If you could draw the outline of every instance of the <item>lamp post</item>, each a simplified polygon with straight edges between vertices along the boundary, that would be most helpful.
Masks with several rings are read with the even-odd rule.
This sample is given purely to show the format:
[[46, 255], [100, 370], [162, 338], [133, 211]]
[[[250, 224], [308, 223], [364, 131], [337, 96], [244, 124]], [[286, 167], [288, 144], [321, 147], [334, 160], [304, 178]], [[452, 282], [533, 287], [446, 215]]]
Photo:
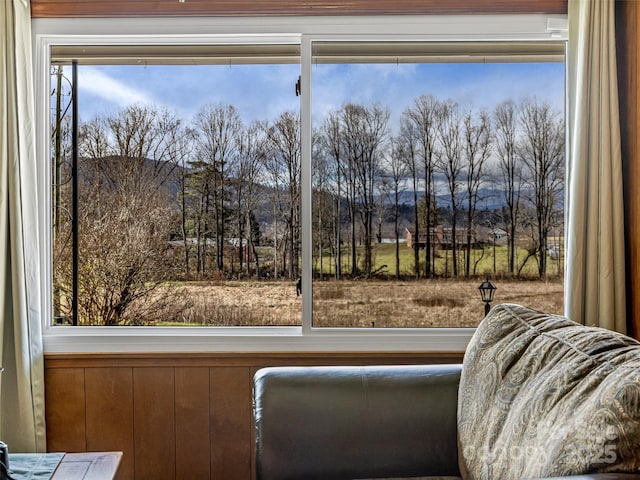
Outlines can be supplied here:
[[497, 288], [495, 285], [490, 282], [488, 278], [480, 284], [479, 289], [481, 296], [482, 300], [485, 304], [485, 317], [489, 313], [490, 309], [490, 303], [493, 301], [494, 293]]

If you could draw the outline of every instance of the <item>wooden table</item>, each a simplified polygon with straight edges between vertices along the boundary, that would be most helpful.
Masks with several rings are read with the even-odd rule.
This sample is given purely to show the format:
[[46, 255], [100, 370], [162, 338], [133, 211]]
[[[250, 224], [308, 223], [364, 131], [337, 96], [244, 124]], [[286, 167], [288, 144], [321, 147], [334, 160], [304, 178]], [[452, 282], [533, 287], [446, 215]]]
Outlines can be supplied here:
[[122, 457], [122, 452], [92, 452], [90, 453], [69, 453], [65, 454], [54, 472], [50, 480], [110, 480], [114, 479]]

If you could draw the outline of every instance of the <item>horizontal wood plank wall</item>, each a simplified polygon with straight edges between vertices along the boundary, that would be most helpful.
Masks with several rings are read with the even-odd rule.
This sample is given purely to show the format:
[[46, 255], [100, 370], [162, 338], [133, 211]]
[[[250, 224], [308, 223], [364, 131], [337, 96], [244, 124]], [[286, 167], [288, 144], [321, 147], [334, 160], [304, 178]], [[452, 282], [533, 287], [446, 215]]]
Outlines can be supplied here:
[[261, 367], [284, 365], [351, 365], [460, 363], [463, 353], [439, 354], [428, 353], [352, 354], [198, 354], [49, 354], [45, 359], [46, 414], [48, 450], [70, 452], [123, 450], [124, 454], [117, 480], [179, 480], [183, 479], [250, 480], [254, 479], [253, 458], [252, 381], [254, 373]]
[[32, 18], [78, 17], [103, 17], [187, 16], [276, 15], [377, 15], [400, 14], [466, 14], [481, 13], [490, 14], [513, 13], [534, 13], [563, 14], [567, 12], [567, 0], [370, 0], [216, 0], [186, 0], [182, 3], [177, 0], [93, 0], [89, 1], [67, 0], [31, 0]]

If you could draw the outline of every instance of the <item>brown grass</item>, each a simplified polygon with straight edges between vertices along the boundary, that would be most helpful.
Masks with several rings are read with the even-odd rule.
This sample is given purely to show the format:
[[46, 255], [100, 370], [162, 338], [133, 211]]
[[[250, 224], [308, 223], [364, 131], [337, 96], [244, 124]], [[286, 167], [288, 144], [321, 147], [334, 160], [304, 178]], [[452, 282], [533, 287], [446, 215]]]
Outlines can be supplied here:
[[[401, 281], [402, 282], [369, 280], [315, 282], [313, 288], [314, 326], [335, 327], [472, 327], [477, 325], [484, 315], [484, 305], [481, 301], [478, 290], [479, 281], [439, 280]], [[294, 282], [227, 281], [210, 283], [205, 282], [163, 286], [156, 294], [172, 296], [182, 307], [158, 313], [159, 321], [155, 324], [235, 326], [301, 325], [301, 297], [297, 296]], [[550, 313], [562, 313], [563, 285], [561, 280], [545, 282], [502, 280], [495, 282], [497, 287], [494, 303], [518, 303]]]
[[175, 301], [185, 306], [176, 317], [169, 312], [162, 312], [156, 324], [224, 326], [254, 326], [301, 325], [301, 308], [300, 297], [295, 296], [295, 283], [281, 282], [233, 281], [219, 282], [195, 282], [161, 287], [155, 294], [175, 296]]
[[[480, 281], [428, 280], [404, 282], [379, 281], [357, 282], [333, 282], [319, 283], [314, 286], [314, 326], [388, 327], [472, 327], [477, 325], [484, 316], [484, 305], [480, 299], [478, 288]], [[498, 287], [494, 303], [518, 303], [551, 313], [562, 313], [563, 291], [563, 282], [502, 281], [495, 283]], [[343, 297], [336, 300], [334, 292], [328, 298], [323, 295], [326, 288], [330, 291], [340, 289]]]

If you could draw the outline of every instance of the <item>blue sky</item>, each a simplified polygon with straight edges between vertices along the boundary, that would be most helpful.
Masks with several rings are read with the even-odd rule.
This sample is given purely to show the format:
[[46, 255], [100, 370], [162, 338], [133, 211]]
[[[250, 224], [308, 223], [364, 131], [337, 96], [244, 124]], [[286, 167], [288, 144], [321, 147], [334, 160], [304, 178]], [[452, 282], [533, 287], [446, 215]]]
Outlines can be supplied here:
[[[534, 97], [546, 100], [558, 110], [564, 109], [564, 65], [560, 63], [501, 63], [483, 64], [477, 63], [451, 64], [389, 64], [319, 65], [312, 67], [314, 120], [321, 119], [327, 112], [338, 108], [347, 101], [368, 104], [377, 101], [391, 108], [393, 120], [420, 94], [431, 94], [441, 99], [453, 99], [466, 108], [491, 109], [500, 102], [507, 99], [519, 100]], [[80, 66], [79, 71], [80, 116], [82, 121], [87, 121], [103, 112], [114, 113], [132, 103], [149, 104], [166, 107], [188, 121], [204, 104], [234, 104], [245, 121], [274, 119], [283, 111], [299, 109], [299, 100], [294, 93], [294, 86], [300, 72], [299, 65], [202, 66]]]

